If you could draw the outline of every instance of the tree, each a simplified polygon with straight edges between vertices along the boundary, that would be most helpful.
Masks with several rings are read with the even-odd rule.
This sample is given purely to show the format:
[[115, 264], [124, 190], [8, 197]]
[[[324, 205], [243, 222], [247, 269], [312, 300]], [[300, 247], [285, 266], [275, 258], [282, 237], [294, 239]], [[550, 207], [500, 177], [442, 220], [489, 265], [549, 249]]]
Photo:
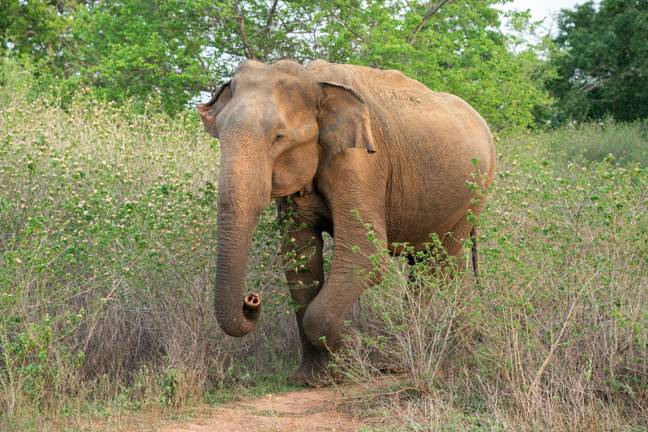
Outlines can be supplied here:
[[0, 55], [15, 54], [19, 56], [27, 56], [34, 61], [49, 69], [61, 69], [63, 65], [63, 48], [68, 41], [66, 35], [73, 16], [81, 2], [74, 0], [61, 0], [57, 1], [45, 0], [22, 1], [16, 0], [0, 0]]
[[[378, 0], [367, 2], [348, 0], [321, 4], [325, 16], [331, 17], [323, 27], [322, 35], [323, 56], [332, 60], [400, 70], [437, 91], [445, 91], [459, 95], [472, 104], [489, 122], [496, 129], [522, 128], [535, 125], [534, 114], [538, 109], [551, 104], [551, 99], [543, 87], [542, 63], [532, 45], [516, 53], [511, 48], [511, 37], [501, 31], [501, 10], [497, 7], [508, 0], [468, 0], [398, 1]], [[513, 13], [519, 28], [529, 27], [528, 14]]]
[[[20, 2], [16, 0], [10, 13], [15, 15], [25, 4], [42, 5], [32, 11], [52, 30], [45, 40], [57, 45], [52, 49], [41, 49], [48, 44], [25, 40], [24, 51], [32, 47], [34, 56], [55, 57], [47, 69], [59, 87], [61, 82], [72, 88], [89, 87], [106, 99], [120, 101], [130, 98], [143, 100], [158, 94], [165, 110], [172, 113], [182, 109], [202, 91], [209, 90], [228, 77], [239, 62], [247, 58], [270, 62], [283, 58], [291, 58], [304, 63], [315, 58], [400, 70], [436, 90], [454, 93], [464, 98], [479, 110], [495, 129], [527, 127], [534, 125], [534, 111], [551, 103], [538, 71], [542, 62], [532, 46], [522, 51], [511, 49], [512, 37], [501, 32], [500, 20], [503, 13], [498, 7], [510, 0], [323, 0], [316, 2], [304, 0], [140, 0], [50, 1]], [[517, 17], [521, 27], [528, 23], [523, 14]]]
[[154, 95], [159, 96], [166, 111], [173, 113], [185, 107], [189, 100], [207, 87], [210, 80], [210, 63], [203, 53], [208, 45], [207, 35], [210, 25], [206, 18], [213, 8], [211, 0], [121, 0], [117, 1], [100, 1], [81, 9], [75, 18], [75, 24], [71, 32], [73, 43], [65, 54], [74, 74], [67, 74], [72, 79], [78, 80], [81, 85], [92, 87], [100, 95], [112, 100], [121, 101], [127, 98], [142, 100]]
[[226, 62], [238, 61], [246, 58], [269, 62], [284, 58], [291, 58], [302, 61], [313, 58], [317, 48], [317, 30], [321, 23], [318, 3], [304, 0], [281, 1], [277, 0], [226, 0], [219, 3], [211, 18], [215, 22], [210, 34], [213, 54]]
[[648, 117], [648, 0], [603, 0], [598, 7], [591, 1], [561, 12], [558, 19], [558, 34], [554, 40], [556, 47], [551, 56], [551, 62], [556, 68], [558, 77], [548, 84], [548, 88], [559, 99], [563, 114], [560, 120], [571, 118], [576, 120], [597, 119], [610, 115], [619, 120], [628, 121]]

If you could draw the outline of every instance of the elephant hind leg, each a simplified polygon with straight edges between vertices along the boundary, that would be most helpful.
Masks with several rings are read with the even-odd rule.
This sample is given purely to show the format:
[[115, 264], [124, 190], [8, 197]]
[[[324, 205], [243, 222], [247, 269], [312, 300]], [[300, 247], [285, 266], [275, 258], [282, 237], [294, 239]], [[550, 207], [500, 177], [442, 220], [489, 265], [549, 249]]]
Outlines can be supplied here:
[[450, 232], [442, 236], [442, 243], [448, 255], [448, 256], [457, 257], [461, 255], [463, 251], [463, 243], [470, 235], [473, 225], [464, 218], [461, 219], [450, 231]]
[[449, 232], [442, 237], [442, 244], [446, 252], [448, 257], [454, 257], [456, 265], [460, 265], [459, 259], [462, 258], [464, 241], [469, 238], [472, 240], [471, 256], [472, 266], [476, 277], [478, 273], [478, 258], [476, 238], [477, 236], [477, 228], [464, 217], [449, 231]]

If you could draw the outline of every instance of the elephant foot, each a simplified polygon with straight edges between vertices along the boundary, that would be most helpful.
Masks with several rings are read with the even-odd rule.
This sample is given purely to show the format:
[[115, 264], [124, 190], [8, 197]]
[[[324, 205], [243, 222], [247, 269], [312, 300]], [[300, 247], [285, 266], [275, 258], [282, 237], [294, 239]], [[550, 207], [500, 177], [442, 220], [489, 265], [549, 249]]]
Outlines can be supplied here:
[[305, 355], [299, 367], [293, 375], [293, 380], [296, 385], [304, 386], [321, 387], [328, 385], [333, 381], [328, 367], [330, 357], [328, 352], [321, 350], [322, 351], [312, 352], [307, 355]]

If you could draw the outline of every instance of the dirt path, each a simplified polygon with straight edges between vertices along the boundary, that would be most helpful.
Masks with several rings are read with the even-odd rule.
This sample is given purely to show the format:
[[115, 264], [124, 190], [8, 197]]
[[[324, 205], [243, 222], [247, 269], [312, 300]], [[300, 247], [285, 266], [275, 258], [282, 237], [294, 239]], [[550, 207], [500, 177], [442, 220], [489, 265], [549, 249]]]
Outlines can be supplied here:
[[170, 424], [160, 429], [164, 432], [220, 432], [288, 431], [292, 432], [309, 431], [326, 431], [347, 432], [359, 430], [362, 425], [360, 421], [336, 409], [340, 399], [339, 391], [329, 388], [309, 389], [285, 393], [268, 395], [257, 399], [233, 402], [214, 409], [209, 416], [200, 420], [193, 420], [189, 422]]

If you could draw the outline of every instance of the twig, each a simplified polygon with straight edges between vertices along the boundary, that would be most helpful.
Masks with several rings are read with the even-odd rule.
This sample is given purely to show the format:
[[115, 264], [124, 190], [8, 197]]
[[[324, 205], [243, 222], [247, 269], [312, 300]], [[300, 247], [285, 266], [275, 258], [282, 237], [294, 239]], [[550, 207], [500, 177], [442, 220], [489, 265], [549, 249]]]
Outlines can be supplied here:
[[264, 30], [264, 36], [268, 35], [272, 25], [272, 22], [276, 12], [276, 8], [278, 3], [278, 0], [274, 0], [274, 1], [270, 9], [266, 23]]
[[443, 6], [455, 0], [442, 0], [441, 2], [429, 7], [428, 11], [421, 21], [415, 28], [411, 33], [408, 39], [409, 44], [414, 44], [417, 35], [429, 21], [433, 17], [431, 16], [435, 15]]
[[246, 58], [251, 59], [258, 59], [252, 48], [247, 35], [245, 28], [244, 15], [242, 11], [236, 3], [234, 9], [237, 14], [237, 19], [239, 23], [239, 31], [245, 52], [246, 52]]
[[355, 36], [362, 41], [366, 40], [365, 39], [364, 37], [355, 31], [345, 22], [334, 12], [332, 12], [331, 15], [351, 33]]
[[552, 357], [556, 349], [559, 344], [571, 318], [573, 312], [583, 292], [589, 283], [589, 281], [583, 285], [583, 286], [572, 303], [558, 335], [555, 341], [553, 342], [549, 352], [536, 374], [536, 375], [529, 388], [528, 394], [530, 395], [535, 392], [540, 380]]

